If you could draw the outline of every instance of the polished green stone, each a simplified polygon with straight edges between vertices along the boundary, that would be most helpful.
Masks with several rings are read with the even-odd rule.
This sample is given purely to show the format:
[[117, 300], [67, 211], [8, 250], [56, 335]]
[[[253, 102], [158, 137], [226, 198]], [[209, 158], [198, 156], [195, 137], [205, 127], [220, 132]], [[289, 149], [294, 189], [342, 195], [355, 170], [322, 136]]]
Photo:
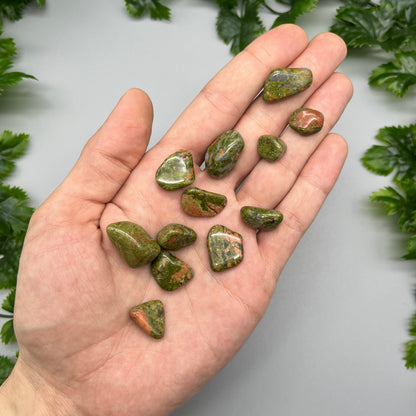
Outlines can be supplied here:
[[272, 230], [276, 228], [283, 220], [283, 216], [281, 212], [275, 210], [271, 210], [250, 206], [245, 206], [240, 209], [241, 216], [244, 222], [250, 226], [257, 229], [262, 230]]
[[181, 224], [172, 223], [167, 225], [158, 233], [157, 237], [157, 241], [159, 245], [163, 248], [167, 250], [178, 250], [182, 248], [186, 247], [192, 244], [196, 241], [197, 237], [196, 232], [192, 229], [186, 226]]
[[193, 160], [192, 154], [186, 150], [179, 150], [166, 158], [156, 171], [156, 181], [164, 190], [174, 190], [185, 187], [193, 183], [195, 179]]
[[280, 68], [272, 70], [265, 82], [263, 93], [263, 99], [268, 102], [277, 100], [294, 95], [303, 91], [311, 85], [313, 78], [312, 72], [306, 68]]
[[163, 249], [156, 259], [151, 263], [151, 271], [154, 278], [161, 288], [168, 291], [174, 291], [186, 283], [192, 278], [194, 273], [192, 268], [189, 265], [167, 251]]
[[137, 325], [146, 333], [152, 337], [158, 339], [162, 338], [164, 334], [165, 330], [165, 316], [163, 303], [159, 300], [152, 300], [134, 307], [130, 311], [130, 316]]
[[219, 136], [208, 148], [205, 155], [205, 168], [210, 175], [216, 178], [222, 178], [229, 174], [235, 166], [240, 155], [244, 147], [244, 141], [240, 133], [234, 130], [230, 130]]
[[284, 141], [279, 137], [274, 136], [270, 135], [264, 135], [259, 137], [257, 145], [257, 150], [260, 156], [265, 159], [271, 161], [275, 161], [282, 157], [286, 151], [287, 147]]
[[308, 108], [300, 108], [293, 112], [289, 119], [289, 125], [292, 129], [305, 136], [313, 134], [318, 132], [322, 129], [324, 121], [324, 116], [320, 111]]
[[135, 268], [152, 262], [157, 257], [160, 252], [160, 247], [156, 241], [152, 239], [148, 233], [139, 225], [128, 221], [122, 221], [111, 224], [107, 226], [107, 233], [110, 240], [119, 251], [129, 266]]
[[203, 190], [196, 187], [191, 187], [184, 191], [181, 198], [181, 204], [184, 212], [191, 216], [198, 217], [210, 217], [215, 216], [221, 212], [225, 207], [227, 203], [227, 199], [224, 195]]
[[242, 261], [244, 256], [243, 251], [243, 237], [238, 233], [233, 231], [222, 225], [214, 225], [209, 231], [207, 238], [207, 244], [211, 269], [216, 272], [228, 269], [236, 266]]

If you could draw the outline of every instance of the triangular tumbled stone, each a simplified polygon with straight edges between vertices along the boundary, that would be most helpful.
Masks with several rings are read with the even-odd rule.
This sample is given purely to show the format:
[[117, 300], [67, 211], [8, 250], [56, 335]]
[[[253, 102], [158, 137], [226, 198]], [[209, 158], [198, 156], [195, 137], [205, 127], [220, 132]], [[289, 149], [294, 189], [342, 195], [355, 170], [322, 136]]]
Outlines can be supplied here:
[[227, 203], [227, 199], [224, 195], [206, 191], [195, 187], [190, 187], [183, 192], [181, 199], [181, 204], [184, 212], [191, 216], [198, 217], [211, 217], [219, 214], [225, 207]]
[[120, 252], [129, 266], [135, 268], [152, 262], [154, 258], [156, 258], [160, 252], [160, 247], [140, 225], [127, 221], [122, 221], [108, 225], [107, 229], [107, 233], [111, 241]]
[[169, 291], [174, 291], [190, 280], [194, 274], [193, 270], [189, 265], [167, 251], [163, 250], [152, 263], [151, 268], [152, 274], [156, 281], [162, 289]]
[[195, 179], [193, 160], [192, 154], [186, 150], [179, 150], [165, 159], [156, 172], [156, 181], [164, 190], [173, 190], [185, 187], [193, 183]]
[[209, 231], [207, 239], [207, 244], [210, 262], [210, 265], [213, 271], [217, 272], [237, 266], [243, 259], [243, 241], [242, 236], [238, 233], [233, 231], [222, 225], [215, 225]]
[[272, 71], [271, 72], [265, 82], [263, 93], [263, 99], [266, 101], [274, 101], [297, 94], [303, 91], [311, 85], [313, 78], [311, 70], [304, 68], [279, 68]]
[[165, 329], [165, 321], [164, 308], [163, 303], [159, 300], [153, 300], [139, 305], [135, 307], [130, 310], [130, 316], [138, 326], [142, 329], [149, 335], [154, 338], [159, 339], [163, 337]]

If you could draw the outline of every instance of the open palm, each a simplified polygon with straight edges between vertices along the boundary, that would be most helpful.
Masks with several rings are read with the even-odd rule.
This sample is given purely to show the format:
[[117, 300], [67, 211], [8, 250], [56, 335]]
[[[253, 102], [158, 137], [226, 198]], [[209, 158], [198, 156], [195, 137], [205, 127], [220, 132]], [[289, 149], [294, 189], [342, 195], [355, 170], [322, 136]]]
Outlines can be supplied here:
[[[345, 56], [345, 45], [335, 34], [321, 34], [309, 43], [302, 29], [288, 24], [272, 31], [256, 40], [213, 78], [158, 144], [146, 152], [151, 130], [152, 108], [148, 98], [140, 89], [127, 92], [103, 126], [87, 144], [76, 165], [63, 183], [34, 214], [27, 234], [19, 271], [15, 312], [15, 327], [20, 353], [14, 373], [21, 375], [51, 399], [49, 405], [59, 404], [53, 414], [112, 415], [164, 415], [171, 412], [194, 394], [228, 362], [243, 344], [265, 312], [279, 274], [305, 231], [313, 220], [341, 170], [347, 151], [345, 141], [338, 135], [329, 133], [351, 97], [352, 90], [348, 78], [333, 72]], [[108, 224], [124, 220], [141, 224], [153, 238], [163, 226], [173, 222], [189, 226], [199, 234], [196, 243], [174, 254], [194, 268], [194, 278], [175, 292], [164, 292], [151, 277], [150, 266], [129, 269], [104, 232]], [[165, 158], [179, 149], [189, 150], [194, 158], [196, 173], [194, 186], [226, 195], [229, 202], [223, 212], [212, 218], [196, 218], [185, 215], [180, 206], [181, 191], [164, 191], [155, 182], [155, 172]], [[324, 129], [306, 138], [289, 129], [281, 135], [288, 147], [286, 155], [275, 164], [260, 159], [256, 151], [257, 138], [264, 134], [280, 135], [286, 126], [289, 115], [299, 107], [313, 107], [325, 115]], [[224, 180], [213, 179], [200, 168], [207, 147], [220, 133], [235, 128], [245, 139], [245, 148], [234, 170]], [[255, 98], [272, 68], [287, 66], [311, 68], [314, 78], [312, 86], [300, 94], [273, 104]], [[206, 240], [208, 229], [219, 223], [241, 234], [244, 240], [244, 261], [237, 267], [217, 273], [210, 270]], [[163, 339], [155, 340], [139, 329], [129, 317], [130, 307], [158, 298], [165, 304], [166, 331]], [[275, 231], [257, 233], [242, 222], [239, 211], [245, 205], [279, 209], [285, 218]]]

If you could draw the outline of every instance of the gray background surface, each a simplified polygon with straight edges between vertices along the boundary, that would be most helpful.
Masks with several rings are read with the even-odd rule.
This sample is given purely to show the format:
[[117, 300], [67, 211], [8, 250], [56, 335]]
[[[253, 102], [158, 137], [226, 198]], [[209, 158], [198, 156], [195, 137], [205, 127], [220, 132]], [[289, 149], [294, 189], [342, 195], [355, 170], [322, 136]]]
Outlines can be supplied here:
[[[411, 294], [416, 278], [414, 263], [399, 260], [404, 248], [403, 237], [377, 207], [369, 203], [368, 198], [373, 191], [389, 184], [388, 180], [368, 173], [358, 160], [373, 143], [378, 129], [384, 126], [413, 123], [415, 114], [415, 92], [400, 100], [382, 90], [369, 89], [366, 76], [382, 61], [382, 54], [371, 54], [363, 50], [351, 54], [339, 69], [353, 79], [355, 96], [334, 130], [348, 139], [350, 150], [348, 160], [337, 184], [315, 222], [307, 233], [282, 274], [267, 313], [251, 337], [230, 364], [197, 395], [183, 407], [175, 412], [174, 416], [205, 415], [249, 416], [257, 413], [285, 415], [347, 416], [351, 415], [410, 416], [416, 413], [416, 373], [406, 370], [402, 358], [403, 343], [408, 339], [407, 322], [416, 307]], [[16, 69], [35, 75], [39, 81], [25, 81], [8, 92], [8, 97], [0, 102], [0, 124], [3, 129], [31, 133], [31, 143], [27, 154], [19, 162], [11, 183], [23, 187], [30, 195], [33, 206], [38, 206], [62, 180], [73, 165], [86, 141], [103, 122], [121, 95], [130, 87], [140, 87], [149, 94], [154, 104], [155, 118], [151, 144], [155, 144], [202, 87], [231, 57], [227, 48], [215, 34], [216, 6], [203, 0], [178, 0], [170, 2], [173, 12], [172, 23], [130, 19], [121, 0], [48, 0], [45, 9], [30, 8], [21, 22], [5, 24], [5, 34], [15, 38], [20, 54], [16, 62]], [[319, 8], [297, 21], [311, 37], [329, 28], [337, 2], [321, 0]], [[1, 345], [1, 353], [13, 355], [14, 347]]]

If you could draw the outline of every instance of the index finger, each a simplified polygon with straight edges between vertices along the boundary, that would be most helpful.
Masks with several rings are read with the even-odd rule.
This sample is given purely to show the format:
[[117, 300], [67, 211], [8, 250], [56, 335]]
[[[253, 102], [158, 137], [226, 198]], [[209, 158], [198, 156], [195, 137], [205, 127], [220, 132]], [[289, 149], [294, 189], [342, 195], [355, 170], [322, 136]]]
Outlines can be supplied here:
[[155, 147], [166, 156], [180, 148], [188, 149], [192, 153], [196, 163], [201, 164], [207, 147], [217, 136], [233, 127], [258, 94], [271, 70], [277, 67], [285, 67], [297, 57], [307, 46], [308, 40], [304, 31], [298, 26], [287, 24], [278, 27], [266, 33], [255, 40], [244, 50], [233, 59], [208, 83], [190, 105], [181, 115], [164, 137]]

